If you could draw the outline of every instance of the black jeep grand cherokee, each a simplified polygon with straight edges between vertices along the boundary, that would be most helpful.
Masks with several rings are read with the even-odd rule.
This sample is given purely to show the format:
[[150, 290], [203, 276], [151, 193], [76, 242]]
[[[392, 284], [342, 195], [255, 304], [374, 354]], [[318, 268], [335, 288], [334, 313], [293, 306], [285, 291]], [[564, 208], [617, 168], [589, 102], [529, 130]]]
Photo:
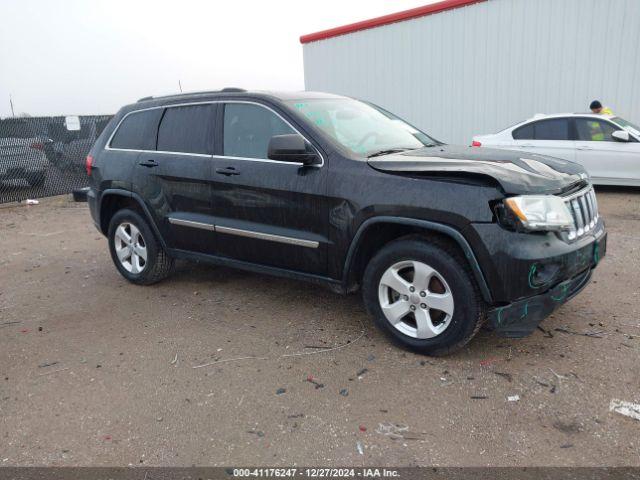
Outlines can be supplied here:
[[362, 286], [364, 303], [379, 327], [403, 346], [431, 355], [443, 355], [467, 344], [486, 319], [502, 335], [517, 337], [527, 335], [551, 312], [586, 286], [592, 271], [605, 252], [606, 235], [593, 190], [581, 165], [528, 153], [446, 146], [381, 108], [349, 98], [319, 93], [274, 93], [228, 90], [143, 99], [122, 109], [103, 132], [86, 161], [90, 176], [89, 205], [97, 228], [108, 237], [110, 251], [116, 267], [127, 280], [141, 285], [156, 282], [170, 274], [175, 259], [192, 259], [324, 284], [343, 294]]

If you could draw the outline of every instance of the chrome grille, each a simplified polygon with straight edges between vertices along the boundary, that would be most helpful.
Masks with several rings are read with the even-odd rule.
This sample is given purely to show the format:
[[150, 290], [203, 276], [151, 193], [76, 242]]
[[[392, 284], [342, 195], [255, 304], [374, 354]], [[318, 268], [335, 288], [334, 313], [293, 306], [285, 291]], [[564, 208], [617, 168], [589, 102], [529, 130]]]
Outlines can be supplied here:
[[564, 199], [572, 215], [574, 226], [568, 233], [568, 240], [574, 240], [581, 237], [595, 228], [599, 217], [596, 197], [593, 187], [590, 186]]

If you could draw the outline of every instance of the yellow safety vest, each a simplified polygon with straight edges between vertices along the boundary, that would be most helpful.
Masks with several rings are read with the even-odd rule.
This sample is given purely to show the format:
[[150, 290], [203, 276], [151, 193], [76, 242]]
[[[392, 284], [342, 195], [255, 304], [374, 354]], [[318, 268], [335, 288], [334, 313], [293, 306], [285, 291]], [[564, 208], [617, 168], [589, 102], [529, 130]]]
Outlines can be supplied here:
[[[605, 141], [605, 135], [601, 128], [599, 122], [589, 122], [591, 133], [591, 141]], [[613, 115], [612, 110], [608, 107], [603, 107], [600, 113], [602, 115]]]

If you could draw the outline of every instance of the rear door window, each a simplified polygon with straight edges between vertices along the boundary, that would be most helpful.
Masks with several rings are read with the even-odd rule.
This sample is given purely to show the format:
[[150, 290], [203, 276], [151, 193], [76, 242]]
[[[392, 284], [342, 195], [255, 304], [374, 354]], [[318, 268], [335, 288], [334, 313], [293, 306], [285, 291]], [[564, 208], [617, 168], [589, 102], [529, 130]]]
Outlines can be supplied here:
[[517, 140], [571, 140], [570, 131], [570, 124], [568, 119], [564, 118], [560, 118], [556, 119], [550, 119], [533, 122], [517, 129], [513, 133], [513, 138]]
[[576, 128], [579, 141], [615, 141], [612, 136], [612, 133], [617, 130], [615, 126], [608, 122], [601, 120], [588, 118], [576, 118]]
[[163, 111], [160, 107], [156, 109], [146, 110], [132, 113], [125, 117], [116, 131], [110, 145], [111, 148], [116, 148], [134, 150], [155, 150], [158, 124]]
[[533, 124], [534, 128], [534, 140], [570, 140], [569, 125], [569, 121], [566, 119], [550, 119], [537, 122]]
[[273, 112], [264, 107], [254, 104], [226, 103], [224, 113], [223, 155], [233, 157], [267, 159], [269, 142], [272, 136], [296, 133], [294, 129]]
[[157, 150], [161, 151], [200, 154], [213, 154], [214, 126], [214, 106], [209, 104], [167, 108], [161, 121], [158, 133]]

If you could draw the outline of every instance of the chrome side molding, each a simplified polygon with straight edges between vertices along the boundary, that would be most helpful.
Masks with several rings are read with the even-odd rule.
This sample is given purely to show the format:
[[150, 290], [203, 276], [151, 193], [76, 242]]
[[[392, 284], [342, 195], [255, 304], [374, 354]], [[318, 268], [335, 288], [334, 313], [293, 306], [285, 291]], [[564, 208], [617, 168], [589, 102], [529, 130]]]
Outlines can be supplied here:
[[215, 226], [212, 224], [187, 220], [180, 219], [176, 218], [169, 218], [169, 223], [177, 225], [182, 226], [197, 228], [211, 231], [215, 231]]
[[176, 225], [212, 231], [219, 233], [263, 240], [311, 248], [319, 248], [319, 242], [317, 241], [303, 239], [243, 229], [228, 227], [201, 222], [174, 218], [169, 217], [169, 223]]

